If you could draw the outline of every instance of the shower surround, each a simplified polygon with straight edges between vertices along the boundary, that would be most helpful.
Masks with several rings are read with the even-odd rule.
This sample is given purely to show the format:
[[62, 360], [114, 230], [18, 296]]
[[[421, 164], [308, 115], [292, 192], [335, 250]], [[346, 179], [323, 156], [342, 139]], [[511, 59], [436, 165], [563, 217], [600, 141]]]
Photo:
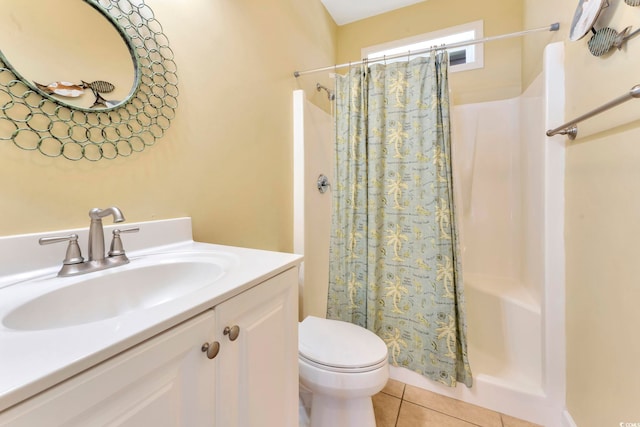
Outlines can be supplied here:
[[[564, 114], [563, 45], [555, 42], [545, 49], [544, 70], [535, 82], [518, 98], [452, 107], [454, 181], [463, 259], [463, 274], [467, 308], [469, 356], [474, 379], [474, 387], [445, 387], [404, 368], [391, 367], [391, 377], [400, 381], [550, 427], [571, 426], [570, 418], [565, 414], [564, 257], [563, 235], [564, 139], [545, 137], [545, 130], [562, 121]], [[294, 221], [295, 251], [306, 255], [301, 277], [302, 315], [324, 315], [326, 311], [328, 232], [330, 221], [330, 193], [319, 194], [314, 187], [318, 172], [332, 177], [332, 135], [328, 115], [306, 101], [301, 91], [296, 91], [294, 98], [295, 145]]]

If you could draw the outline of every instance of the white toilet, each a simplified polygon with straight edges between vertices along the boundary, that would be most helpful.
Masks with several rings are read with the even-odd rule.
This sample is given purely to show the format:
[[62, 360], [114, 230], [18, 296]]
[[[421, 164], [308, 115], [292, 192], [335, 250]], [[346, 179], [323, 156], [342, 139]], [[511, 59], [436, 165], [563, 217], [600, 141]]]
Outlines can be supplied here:
[[371, 396], [382, 390], [388, 379], [389, 375], [387, 347], [383, 340], [365, 328], [346, 322], [309, 316], [299, 324], [299, 377], [301, 386], [311, 392], [311, 406], [310, 427], [376, 427]]

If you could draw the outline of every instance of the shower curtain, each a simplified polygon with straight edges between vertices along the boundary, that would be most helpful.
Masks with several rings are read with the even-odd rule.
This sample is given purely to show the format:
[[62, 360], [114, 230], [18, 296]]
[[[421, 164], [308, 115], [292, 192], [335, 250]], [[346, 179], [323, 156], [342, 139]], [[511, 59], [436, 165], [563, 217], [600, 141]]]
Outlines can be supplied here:
[[459, 380], [469, 387], [473, 384], [466, 349], [466, 328], [460, 262], [454, 216], [452, 172], [451, 168], [447, 52], [402, 62], [352, 68], [347, 75], [336, 77], [336, 156], [331, 239], [330, 270], [327, 317], [350, 322], [367, 328], [381, 337], [388, 345], [391, 364], [407, 368], [447, 385], [454, 387]]

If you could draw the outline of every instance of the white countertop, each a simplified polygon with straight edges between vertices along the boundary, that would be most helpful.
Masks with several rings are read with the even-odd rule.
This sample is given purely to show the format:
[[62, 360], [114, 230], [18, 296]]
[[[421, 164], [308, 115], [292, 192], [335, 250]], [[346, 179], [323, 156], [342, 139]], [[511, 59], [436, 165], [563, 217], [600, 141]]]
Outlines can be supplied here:
[[[48, 281], [60, 287], [77, 278], [54, 278], [61, 265], [51, 265], [50, 253], [42, 258], [47, 260], [38, 265], [30, 261], [30, 271], [19, 270], [14, 263], [10, 268], [3, 263], [4, 276], [0, 276], [0, 411], [89, 368], [228, 299], [261, 282], [299, 264], [303, 258], [298, 255], [194, 242], [190, 240], [191, 224], [188, 218], [125, 225], [141, 227], [140, 236], [136, 241], [135, 235], [127, 235], [124, 245], [135, 249], [126, 252], [131, 260], [130, 266], [147, 259], [149, 254], [165, 254], [169, 256], [192, 252], [209, 253], [224, 260], [226, 272], [209, 285], [171, 301], [111, 318], [73, 326], [39, 330], [15, 330], [6, 327], [1, 321], [7, 313], [16, 306], [16, 301], [30, 292], [46, 292], [50, 290]], [[38, 253], [37, 239], [40, 234], [0, 238], [0, 255], [12, 256], [20, 264], [15, 248], [35, 242], [34, 248], [25, 253], [34, 258]], [[54, 234], [78, 233], [86, 235], [86, 229], [62, 231]], [[64, 247], [55, 245], [60, 259], [64, 253]], [[82, 301], [69, 301], [69, 311]], [[25, 281], [30, 275], [36, 277], [36, 281]], [[106, 273], [95, 272], [81, 277]], [[105, 228], [105, 233], [114, 226]], [[105, 238], [107, 245], [111, 238]], [[174, 231], [166, 231], [167, 226]], [[158, 237], [159, 230], [163, 238]]]

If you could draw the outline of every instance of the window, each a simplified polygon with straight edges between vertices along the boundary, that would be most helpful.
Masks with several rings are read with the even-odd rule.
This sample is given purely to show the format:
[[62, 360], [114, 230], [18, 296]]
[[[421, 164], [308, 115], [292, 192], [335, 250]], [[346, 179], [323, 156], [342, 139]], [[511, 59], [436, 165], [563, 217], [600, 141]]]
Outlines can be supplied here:
[[[369, 59], [376, 59], [397, 54], [417, 51], [444, 44], [446, 45], [483, 38], [483, 22], [481, 20], [441, 30], [407, 38], [362, 49], [362, 57]], [[448, 49], [450, 60], [450, 72], [455, 72], [483, 68], [483, 43]], [[386, 62], [403, 61], [405, 57], [387, 60]], [[419, 55], [409, 54], [412, 58]], [[420, 56], [430, 55], [428, 52]]]

